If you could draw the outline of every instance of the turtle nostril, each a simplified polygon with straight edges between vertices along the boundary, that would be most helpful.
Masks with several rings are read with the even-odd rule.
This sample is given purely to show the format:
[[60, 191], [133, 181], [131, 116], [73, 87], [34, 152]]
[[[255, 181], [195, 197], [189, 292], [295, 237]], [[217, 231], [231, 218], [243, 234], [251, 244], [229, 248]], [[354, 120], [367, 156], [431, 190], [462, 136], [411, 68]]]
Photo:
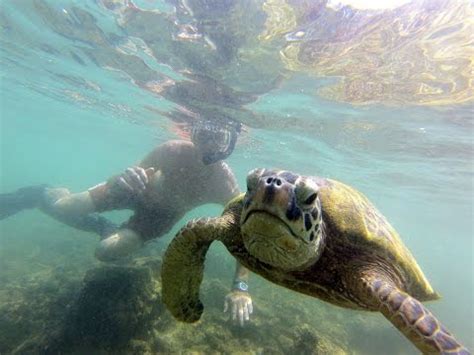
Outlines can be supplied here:
[[265, 179], [265, 184], [268, 186], [279, 187], [283, 185], [283, 183], [282, 179], [275, 177], [267, 177], [266, 181]]

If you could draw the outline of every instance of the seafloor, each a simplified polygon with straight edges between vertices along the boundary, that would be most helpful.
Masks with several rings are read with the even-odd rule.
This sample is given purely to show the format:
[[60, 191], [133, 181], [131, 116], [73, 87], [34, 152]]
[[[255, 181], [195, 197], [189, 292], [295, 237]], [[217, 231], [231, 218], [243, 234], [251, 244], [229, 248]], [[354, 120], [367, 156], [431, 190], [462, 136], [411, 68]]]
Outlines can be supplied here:
[[297, 294], [269, 283], [252, 275], [251, 286], [255, 309], [252, 321], [242, 328], [228, 321], [228, 316], [222, 312], [224, 297], [228, 291], [233, 271], [231, 256], [221, 247], [213, 246], [208, 256], [205, 278], [200, 294], [205, 307], [202, 319], [195, 324], [177, 323], [160, 301], [160, 274], [161, 254], [169, 239], [150, 244], [143, 252], [133, 258], [114, 265], [101, 264], [92, 257], [96, 240], [91, 236], [38, 217], [37, 212], [28, 212], [24, 215], [1, 222], [2, 242], [0, 246], [0, 354], [51, 353], [103, 354], [108, 353], [150, 354], [155, 353], [223, 354], [360, 354], [374, 353], [406, 354], [412, 347], [379, 315], [340, 309], [312, 298]]

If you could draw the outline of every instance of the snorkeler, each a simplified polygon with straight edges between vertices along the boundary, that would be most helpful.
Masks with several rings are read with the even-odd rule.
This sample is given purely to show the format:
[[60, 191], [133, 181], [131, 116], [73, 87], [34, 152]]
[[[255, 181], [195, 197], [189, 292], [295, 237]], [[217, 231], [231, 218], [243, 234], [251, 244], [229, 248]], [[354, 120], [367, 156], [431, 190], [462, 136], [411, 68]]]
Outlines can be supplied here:
[[[50, 188], [44, 185], [22, 188], [12, 193], [0, 194], [0, 220], [28, 208], [37, 208], [56, 219], [73, 227], [98, 234], [103, 238], [96, 250], [95, 256], [102, 261], [112, 261], [128, 255], [142, 247], [146, 241], [160, 237], [168, 232], [187, 212], [200, 205], [211, 203], [225, 204], [240, 193], [235, 176], [224, 160], [233, 152], [241, 124], [218, 125], [210, 121], [199, 121], [193, 125], [191, 133], [191, 142], [183, 140], [171, 140], [157, 147], [142, 160], [137, 166], [126, 169], [124, 173], [113, 177], [83, 192], [71, 193], [66, 188]], [[247, 289], [248, 271], [237, 263], [232, 289], [225, 299], [224, 311], [230, 310], [231, 318], [243, 325], [252, 312], [252, 301]], [[130, 208], [134, 213], [130, 219], [119, 227], [96, 213]]]

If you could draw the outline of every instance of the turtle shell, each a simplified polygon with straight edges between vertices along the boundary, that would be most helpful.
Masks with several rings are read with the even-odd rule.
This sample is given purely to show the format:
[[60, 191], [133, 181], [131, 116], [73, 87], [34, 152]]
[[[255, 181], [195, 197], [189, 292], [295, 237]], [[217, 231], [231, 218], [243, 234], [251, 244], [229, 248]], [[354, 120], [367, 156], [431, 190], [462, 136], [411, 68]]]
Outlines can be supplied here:
[[323, 219], [326, 230], [326, 247], [336, 253], [336, 258], [338, 253], [351, 254], [351, 259], [356, 261], [358, 257], [365, 258], [364, 262], [375, 260], [383, 260], [385, 265], [389, 265], [400, 278], [402, 289], [422, 301], [439, 299], [439, 295], [432, 288], [413, 256], [403, 243], [399, 235], [386, 219], [363, 194], [351, 187], [337, 181], [327, 179], [325, 184], [321, 187], [319, 195], [322, 206]]

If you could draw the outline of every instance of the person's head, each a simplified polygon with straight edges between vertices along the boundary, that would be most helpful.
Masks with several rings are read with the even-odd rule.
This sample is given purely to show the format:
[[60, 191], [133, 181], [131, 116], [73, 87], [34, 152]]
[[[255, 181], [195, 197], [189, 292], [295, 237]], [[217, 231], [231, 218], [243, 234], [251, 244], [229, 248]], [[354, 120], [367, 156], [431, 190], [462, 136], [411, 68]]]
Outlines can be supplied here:
[[215, 163], [228, 157], [234, 149], [238, 134], [240, 133], [240, 123], [224, 124], [219, 122], [207, 121], [199, 121], [193, 124], [191, 135], [191, 139], [194, 144], [201, 154], [203, 163], [207, 165]]

